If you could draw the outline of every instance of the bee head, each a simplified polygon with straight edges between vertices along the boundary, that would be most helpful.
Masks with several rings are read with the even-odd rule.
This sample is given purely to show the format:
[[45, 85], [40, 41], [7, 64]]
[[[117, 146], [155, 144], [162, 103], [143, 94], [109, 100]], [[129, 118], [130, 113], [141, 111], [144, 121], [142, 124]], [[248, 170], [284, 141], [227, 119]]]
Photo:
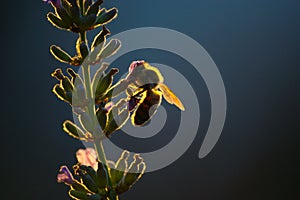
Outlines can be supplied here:
[[139, 66], [143, 65], [145, 62], [144, 60], [137, 60], [139, 61], [134, 61], [130, 64], [129, 69], [129, 73], [133, 72], [133, 70]]
[[136, 61], [132, 62], [129, 68], [129, 73], [127, 77], [127, 80], [131, 81], [137, 85], [137, 86], [141, 87], [145, 85], [152, 84], [156, 84], [162, 82], [163, 82], [163, 78], [160, 72], [157, 68], [152, 66], [148, 63], [142, 60], [143, 61]]

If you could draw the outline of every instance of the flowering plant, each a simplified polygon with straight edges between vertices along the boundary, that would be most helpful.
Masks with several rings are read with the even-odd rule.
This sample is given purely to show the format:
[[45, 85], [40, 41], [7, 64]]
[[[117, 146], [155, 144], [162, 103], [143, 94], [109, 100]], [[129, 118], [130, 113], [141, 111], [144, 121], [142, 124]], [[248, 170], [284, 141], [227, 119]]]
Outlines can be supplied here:
[[[48, 21], [57, 28], [78, 34], [76, 45], [77, 54], [72, 56], [54, 44], [50, 48], [51, 54], [60, 62], [69, 64], [74, 67], [81, 66], [82, 73], [75, 72], [73, 68], [66, 69], [68, 76], [64, 74], [62, 69], [57, 69], [51, 74], [60, 82], [53, 86], [53, 93], [60, 99], [72, 106], [74, 117], [79, 121], [79, 125], [69, 120], [63, 122], [63, 130], [72, 137], [80, 140], [93, 143], [94, 148], [81, 149], [77, 151], [76, 155], [78, 162], [73, 168], [73, 174], [66, 166], [62, 166], [57, 177], [58, 182], [62, 182], [70, 187], [69, 194], [71, 198], [82, 200], [118, 200], [119, 195], [129, 190], [141, 177], [145, 171], [146, 165], [142, 158], [136, 153], [133, 157], [133, 161], [129, 165], [128, 160], [130, 153], [125, 150], [115, 163], [106, 159], [102, 141], [121, 128], [131, 116], [132, 125], [141, 126], [148, 122], [160, 104], [163, 96], [168, 103], [175, 104], [179, 109], [184, 110], [182, 103], [168, 87], [163, 84], [163, 78], [159, 70], [144, 61], [133, 61], [129, 67], [128, 75], [113, 85], [113, 78], [118, 72], [118, 68], [111, 68], [108, 72], [109, 64], [102, 60], [113, 55], [121, 48], [121, 42], [115, 38], [107, 42], [106, 39], [110, 32], [107, 28], [107, 24], [117, 17], [118, 10], [114, 8], [108, 10], [101, 7], [103, 0], [44, 0], [53, 6], [54, 11], [47, 14]], [[93, 42], [89, 45], [86, 35], [88, 31], [95, 29], [100, 26], [102, 30], [94, 38]], [[114, 98], [124, 92], [127, 96], [115, 102]], [[91, 74], [91, 68], [99, 66], [95, 74]]]

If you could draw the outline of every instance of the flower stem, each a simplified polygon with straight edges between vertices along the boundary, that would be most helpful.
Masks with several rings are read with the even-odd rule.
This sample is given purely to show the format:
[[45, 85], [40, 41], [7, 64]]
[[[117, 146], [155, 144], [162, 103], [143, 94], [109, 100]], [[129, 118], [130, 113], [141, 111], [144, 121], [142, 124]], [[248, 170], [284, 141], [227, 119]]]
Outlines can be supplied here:
[[110, 191], [109, 196], [110, 200], [118, 200], [118, 197], [115, 192], [112, 186], [112, 183], [110, 177], [110, 172], [108, 168], [108, 165], [105, 153], [104, 154], [104, 149], [101, 140], [97, 140], [94, 142], [94, 146], [98, 155], [99, 160], [103, 165], [104, 169], [107, 171], [108, 175], [108, 185], [110, 189]]
[[[96, 115], [93, 95], [91, 81], [90, 69], [90, 65], [83, 65], [82, 67], [82, 71], [86, 92], [86, 96], [88, 100], [87, 112], [88, 112], [92, 119], [94, 124], [96, 123], [97, 119], [95, 115]], [[110, 200], [118, 200], [118, 196], [116, 194], [112, 186], [111, 178], [105, 153], [102, 143], [101, 139], [95, 139], [94, 144], [95, 149], [97, 153], [99, 160], [103, 165], [108, 174], [108, 187], [110, 188], [109, 197]], [[86, 38], [86, 34], [85, 32], [79, 34], [80, 40], [83, 41], [87, 43]], [[96, 132], [92, 134], [96, 135]]]
[[79, 35], [81, 41], [86, 43], [87, 44], [86, 32], [84, 31], [85, 32], [80, 32]]

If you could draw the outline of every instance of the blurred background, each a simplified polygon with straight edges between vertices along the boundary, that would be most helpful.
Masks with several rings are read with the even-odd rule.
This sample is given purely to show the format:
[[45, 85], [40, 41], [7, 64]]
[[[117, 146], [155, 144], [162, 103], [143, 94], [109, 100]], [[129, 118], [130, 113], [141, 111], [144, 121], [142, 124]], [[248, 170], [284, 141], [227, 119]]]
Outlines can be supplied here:
[[[173, 67], [182, 73], [189, 80], [197, 94], [201, 112], [201, 120], [198, 134], [192, 145], [182, 157], [171, 165], [159, 171], [148, 173], [134, 186], [132, 190], [121, 197], [122, 200], [202, 199], [206, 200], [232, 199], [299, 199], [300, 164], [299, 145], [299, 98], [300, 2], [295, 0], [254, 0], [250, 1], [230, 0], [225, 1], [211, 0], [186, 1], [166, 0], [139, 1], [135, 0], [106, 0], [104, 6], [108, 8], [115, 6], [119, 9], [119, 17], [107, 26], [113, 34], [134, 28], [152, 26], [173, 29], [186, 34], [200, 43], [208, 52], [217, 64], [225, 85], [228, 99], [228, 109], [226, 123], [220, 139], [211, 153], [203, 159], [198, 159], [198, 152], [208, 127], [210, 116], [210, 101], [207, 89], [202, 79], [185, 60], [171, 53], [151, 49], [135, 51], [121, 57], [111, 65], [125, 71], [132, 60], [143, 59], [153, 63], [162, 63]], [[70, 107], [56, 98], [51, 92], [53, 85], [57, 82], [50, 75], [54, 69], [69, 67], [56, 61], [49, 53], [49, 45], [56, 44], [75, 54], [75, 34], [57, 30], [48, 23], [45, 16], [52, 8], [39, 0], [34, 1], [9, 1], [1, 2], [1, 27], [2, 95], [1, 122], [2, 130], [1, 193], [0, 198], [4, 200], [32, 200], [69, 199], [66, 186], [56, 183], [56, 175], [61, 164], [71, 166], [76, 162], [75, 155], [76, 150], [83, 147], [82, 143], [67, 136], [61, 129], [61, 125], [64, 120], [72, 118]], [[121, 132], [112, 137], [113, 141], [132, 150], [148, 151], [160, 148], [173, 139], [172, 131], [181, 114], [176, 108], [164, 104], [170, 114], [166, 126], [159, 134], [146, 140], [132, 138]], [[91, 39], [95, 31], [88, 36]]]

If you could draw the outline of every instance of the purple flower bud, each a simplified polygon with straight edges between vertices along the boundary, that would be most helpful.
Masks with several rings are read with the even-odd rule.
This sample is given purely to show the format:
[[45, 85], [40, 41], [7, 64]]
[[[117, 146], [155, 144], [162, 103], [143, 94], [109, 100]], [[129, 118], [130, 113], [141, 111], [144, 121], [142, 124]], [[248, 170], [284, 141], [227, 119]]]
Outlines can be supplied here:
[[49, 4], [51, 3], [54, 7], [59, 8], [63, 7], [62, 6], [61, 0], [42, 0], [45, 2]]
[[59, 183], [63, 182], [68, 185], [72, 185], [74, 183], [74, 179], [73, 176], [69, 170], [67, 166], [61, 166], [60, 171], [59, 169], [59, 174], [57, 176], [57, 180]]
[[146, 62], [143, 60], [139, 60], [137, 61], [133, 61], [130, 65], [129, 69], [129, 73], [130, 73], [137, 67], [144, 64]]
[[106, 103], [105, 107], [104, 107], [108, 113], [114, 105], [114, 103], [113, 102], [109, 102], [107, 103]]

